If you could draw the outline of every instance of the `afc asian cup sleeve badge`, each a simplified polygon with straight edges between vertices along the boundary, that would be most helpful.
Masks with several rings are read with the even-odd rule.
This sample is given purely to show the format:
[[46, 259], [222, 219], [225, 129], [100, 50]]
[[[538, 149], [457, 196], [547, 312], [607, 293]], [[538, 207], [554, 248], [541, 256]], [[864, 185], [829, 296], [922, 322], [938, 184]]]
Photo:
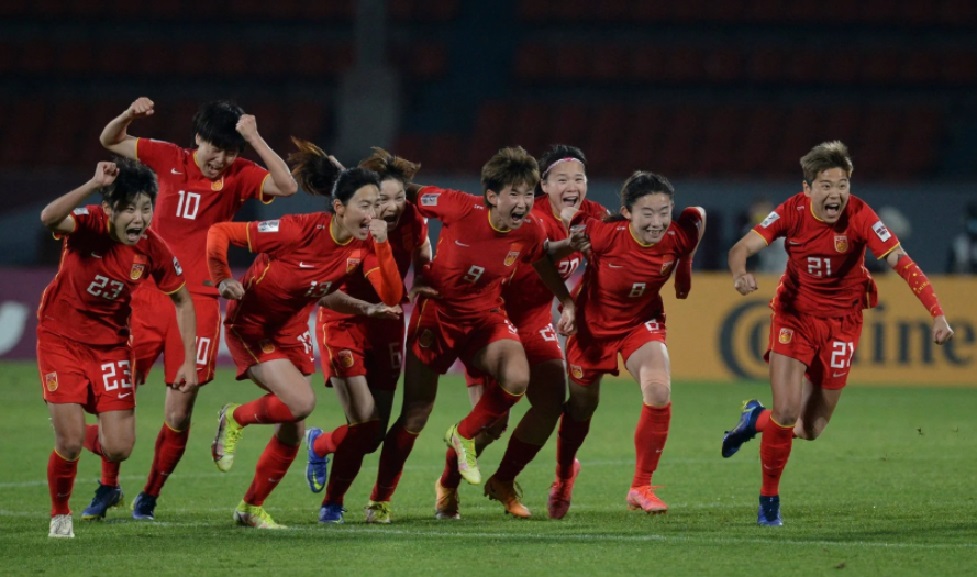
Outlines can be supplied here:
[[337, 356], [342, 367], [347, 368], [347, 369], [353, 367], [355, 363], [355, 359], [352, 351], [348, 349], [343, 350], [339, 351]]
[[147, 262], [146, 257], [142, 255], [135, 255], [133, 263], [130, 272], [130, 277], [132, 280], [136, 280], [140, 279], [145, 271]]
[[420, 198], [420, 202], [421, 206], [426, 207], [433, 207], [438, 205], [438, 201], [440, 196], [440, 192], [427, 192], [422, 194]]
[[846, 253], [848, 250], [848, 242], [847, 235], [834, 235], [834, 247], [837, 253]]
[[57, 390], [58, 386], [58, 380], [56, 372], [44, 374], [44, 381], [45, 387], [48, 391], [53, 392]]
[[781, 328], [779, 332], [778, 338], [779, 344], [788, 344], [791, 342], [793, 333], [792, 329], [785, 328]]
[[279, 231], [280, 224], [280, 220], [270, 220], [268, 221], [262, 221], [257, 224], [257, 233], [273, 233]]

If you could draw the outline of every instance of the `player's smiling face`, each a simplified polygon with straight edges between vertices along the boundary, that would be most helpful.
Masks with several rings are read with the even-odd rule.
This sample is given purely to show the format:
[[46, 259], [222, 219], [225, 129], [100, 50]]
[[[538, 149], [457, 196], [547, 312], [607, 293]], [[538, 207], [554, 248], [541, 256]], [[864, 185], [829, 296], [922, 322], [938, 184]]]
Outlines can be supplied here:
[[197, 135], [196, 139], [197, 149], [194, 155], [195, 160], [203, 176], [211, 180], [218, 179], [224, 172], [235, 160], [239, 155], [238, 151], [226, 150], [216, 146]]
[[514, 230], [521, 227], [533, 207], [534, 197], [534, 191], [532, 186], [524, 183], [515, 185], [508, 185], [499, 192], [488, 190], [485, 194], [490, 207], [490, 218], [493, 225], [499, 230]]
[[587, 191], [587, 178], [584, 165], [575, 159], [562, 161], [552, 166], [546, 175], [545, 179], [541, 181], [541, 188], [546, 194], [555, 213], [559, 215], [564, 208], [574, 208], [579, 209], [581, 204], [586, 197]]
[[385, 220], [388, 224], [388, 231], [396, 228], [405, 209], [406, 205], [406, 195], [403, 183], [399, 179], [393, 178], [387, 178], [381, 182], [378, 200], [377, 217]]
[[152, 201], [148, 195], [139, 193], [131, 203], [113, 208], [109, 206], [107, 202], [103, 202], [103, 207], [107, 212], [110, 222], [110, 233], [113, 239], [125, 245], [135, 245], [144, 235], [152, 220], [154, 207]]
[[850, 180], [844, 168], [837, 167], [821, 171], [812, 183], [803, 182], [803, 191], [811, 200], [812, 210], [816, 218], [830, 224], [836, 223], [842, 215], [850, 197]]
[[661, 241], [670, 224], [673, 210], [673, 200], [669, 195], [663, 192], [653, 192], [636, 200], [630, 210], [626, 208], [622, 209], [622, 213], [630, 222], [631, 233], [638, 241], [645, 245], [655, 244]]
[[338, 199], [333, 201], [333, 206], [337, 220], [346, 234], [335, 234], [336, 239], [342, 241], [350, 235], [359, 240], [366, 240], [369, 236], [369, 224], [372, 219], [377, 218], [377, 203], [379, 192], [375, 185], [367, 185], [358, 189], [345, 205]]

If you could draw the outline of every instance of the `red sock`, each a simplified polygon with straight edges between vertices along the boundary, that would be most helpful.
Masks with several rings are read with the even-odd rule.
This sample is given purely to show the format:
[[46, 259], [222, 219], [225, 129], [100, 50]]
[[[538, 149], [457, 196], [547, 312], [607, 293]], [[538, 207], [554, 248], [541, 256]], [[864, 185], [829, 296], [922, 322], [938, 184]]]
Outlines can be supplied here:
[[458, 424], [458, 434], [467, 439], [473, 439], [479, 432], [493, 424], [508, 412], [511, 407], [525, 395], [514, 395], [505, 390], [500, 386], [491, 386], [486, 388], [484, 393], [470, 413]]
[[510, 438], [510, 440], [495, 475], [499, 479], [507, 481], [513, 481], [521, 472], [528, 463], [531, 462], [542, 448], [542, 446], [526, 443], [513, 434]]
[[589, 432], [591, 420], [581, 422], [573, 420], [565, 411], [561, 417], [557, 440], [557, 476], [561, 479], [569, 479], [572, 475], [574, 463], [578, 451]]
[[446, 452], [445, 457], [445, 464], [440, 481], [441, 486], [445, 488], [458, 488], [461, 478], [457, 463], [457, 454], [453, 448], [449, 447]]
[[661, 408], [643, 405], [640, 417], [634, 433], [634, 441], [636, 453], [636, 463], [634, 476], [632, 482], [632, 488], [650, 486], [652, 477], [657, 467], [667, 439], [671, 412], [671, 403]]
[[168, 477], [175, 469], [185, 451], [189, 436], [189, 427], [183, 431], [175, 431], [164, 422], [156, 440], [153, 463], [143, 491], [147, 494], [157, 498]]
[[246, 403], [235, 409], [232, 416], [239, 425], [282, 423], [296, 422], [296, 420], [287, 405], [276, 396], [270, 393], [262, 397]]
[[100, 444], [99, 435], [99, 429], [98, 425], [88, 424], [86, 428], [84, 447], [92, 453], [101, 457], [101, 473], [100, 484], [113, 487], [119, 487], [119, 478], [121, 463], [108, 461], [105, 457]]
[[377, 501], [389, 501], [399, 482], [405, 463], [411, 452], [418, 435], [408, 431], [398, 422], [393, 425], [386, 435], [381, 452], [376, 483], [371, 493], [370, 500]]
[[785, 427], [780, 425], [771, 417], [761, 439], [760, 454], [762, 469], [762, 479], [761, 496], [775, 496], [779, 494], [779, 482], [788, 460], [792, 445], [793, 425]]
[[764, 432], [770, 420], [771, 409], [765, 409], [760, 412], [757, 418], [755, 426], [755, 430], [760, 433]]
[[61, 514], [71, 514], [69, 503], [77, 470], [78, 459], [71, 461], [65, 459], [55, 451], [51, 452], [47, 467], [47, 478], [52, 507], [51, 513], [52, 517]]
[[338, 427], [334, 430], [330, 432], [323, 432], [316, 440], [313, 445], [313, 451], [319, 456], [325, 456], [337, 452], [338, 448], [348, 434], [349, 426], [344, 424]]
[[345, 494], [358, 474], [367, 451], [373, 446], [380, 427], [379, 421], [370, 421], [349, 426], [342, 426], [345, 439], [336, 449], [323, 503], [343, 504]]
[[299, 445], [287, 445], [281, 442], [274, 434], [257, 462], [254, 478], [244, 497], [245, 503], [255, 506], [261, 506], [270, 493], [274, 490], [284, 476], [299, 451]]

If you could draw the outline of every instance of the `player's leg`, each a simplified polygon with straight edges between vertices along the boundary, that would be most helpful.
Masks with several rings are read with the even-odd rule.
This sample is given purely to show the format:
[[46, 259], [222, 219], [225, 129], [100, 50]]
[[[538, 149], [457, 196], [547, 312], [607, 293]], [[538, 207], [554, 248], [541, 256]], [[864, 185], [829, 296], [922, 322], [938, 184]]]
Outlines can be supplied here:
[[[251, 484], [234, 512], [233, 518], [239, 524], [261, 529], [283, 529], [287, 526], [276, 523], [263, 506], [266, 499], [284, 477], [298, 452], [304, 432], [304, 420], [276, 423], [274, 434], [259, 457]], [[311, 394], [311, 386], [307, 377], [303, 377], [305, 386]], [[268, 379], [270, 375], [268, 370], [260, 372], [263, 378]], [[292, 394], [293, 398], [301, 395]]]
[[49, 457], [47, 468], [47, 479], [51, 504], [51, 520], [49, 530], [49, 537], [74, 538], [73, 525], [69, 503], [77, 473], [77, 465], [85, 437], [85, 414], [80, 403], [58, 403], [48, 402], [47, 404], [55, 435], [54, 448]]
[[643, 401], [641, 413], [634, 434], [636, 457], [635, 471], [627, 498], [629, 508], [643, 510], [648, 513], [663, 513], [667, 511], [667, 505], [655, 495], [651, 482], [667, 440], [671, 415], [669, 358], [665, 343], [657, 340], [643, 344], [633, 353], [628, 356], [625, 366], [639, 384]]

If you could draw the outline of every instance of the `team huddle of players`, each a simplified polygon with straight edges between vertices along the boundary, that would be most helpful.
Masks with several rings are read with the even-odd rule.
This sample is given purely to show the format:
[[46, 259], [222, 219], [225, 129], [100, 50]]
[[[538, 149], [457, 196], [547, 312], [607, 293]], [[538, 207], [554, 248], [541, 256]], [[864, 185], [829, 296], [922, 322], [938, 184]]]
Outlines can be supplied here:
[[[255, 118], [228, 101], [207, 102], [193, 118], [194, 148], [128, 135], [130, 122], [155, 113], [154, 102], [142, 97], [104, 127], [99, 141], [117, 160], [98, 164], [94, 178], [46, 205], [40, 219], [64, 244], [61, 264], [39, 307], [37, 359], [43, 392], [55, 429], [55, 445], [48, 462], [52, 537], [74, 537], [69, 501], [82, 447], [102, 457], [100, 484], [82, 519], [100, 519], [124, 500], [118, 471], [133, 449], [135, 392], [162, 353], [167, 388], [164, 415], [146, 485], [131, 503], [133, 519], [154, 520], [159, 492], [185, 452], [198, 388], [212, 380], [222, 326], [240, 380], [251, 379], [264, 393], [250, 402], [224, 405], [211, 452], [218, 469], [229, 471], [244, 430], [255, 423], [276, 425], [233, 520], [258, 529], [282, 529], [263, 506], [306, 442], [308, 487], [324, 494], [318, 518], [322, 523], [343, 523], [346, 495], [368, 453], [380, 451], [377, 475], [365, 511], [366, 523], [390, 523], [392, 499], [410, 452], [434, 407], [438, 380], [458, 359], [465, 365], [472, 410], [445, 432], [445, 469], [434, 485], [436, 518], [459, 519], [459, 481], [479, 485], [513, 517], [530, 518], [514, 480], [557, 430], [557, 468], [546, 503], [550, 519], [565, 517], [582, 464], [576, 459], [599, 401], [601, 377], [618, 374], [618, 354], [641, 390], [642, 403], [634, 437], [636, 466], [625, 504], [651, 514], [668, 511], [650, 484], [667, 440], [671, 410], [666, 328], [661, 290], [672, 275], [678, 299], [690, 296], [692, 260], [706, 227], [706, 213], [699, 207], [684, 208], [673, 219], [675, 190], [664, 176], [638, 169], [625, 182], [614, 214], [587, 198], [586, 155], [575, 146], [553, 145], [537, 160], [521, 147], [502, 148], [481, 167], [481, 195], [414, 183], [419, 165], [378, 148], [350, 169], [312, 143], [293, 138], [297, 149], [284, 160], [260, 137]], [[747, 402], [736, 426], [723, 437], [722, 456], [729, 457], [760, 431], [763, 472], [757, 523], [780, 525], [779, 483], [794, 437], [813, 441], [828, 422], [844, 388], [862, 324], [862, 309], [875, 305], [875, 285], [863, 265], [866, 247], [897, 270], [933, 317], [933, 341], [943, 343], [954, 335], [926, 277], [870, 207], [850, 194], [851, 160], [843, 143], [821, 143], [802, 158], [803, 191], [788, 199], [729, 250], [735, 290], [745, 295], [758, 288], [745, 260], [779, 237], [787, 237], [788, 264], [774, 299], [768, 353], [773, 403], [769, 411], [757, 399]], [[323, 199], [326, 210], [254, 222], [231, 222], [246, 200], [292, 195], [300, 188]], [[317, 399], [310, 379], [315, 370], [309, 316], [318, 305], [315, 329], [326, 386], [335, 389], [347, 421], [331, 431], [305, 427]], [[531, 406], [513, 430], [498, 469], [483, 482], [476, 456], [508, 427], [509, 409], [525, 395]], [[240, 280], [232, 276], [226, 253], [232, 243], [257, 255]], [[427, 219], [442, 221], [438, 246], [431, 248]], [[394, 394], [401, 376], [403, 404], [390, 425]], [[582, 279], [570, 292], [564, 282], [585, 262]], [[247, 145], [256, 152], [263, 166], [239, 156]], [[84, 204], [93, 193], [102, 193], [101, 203]], [[560, 318], [554, 325], [553, 298], [559, 302]], [[97, 415], [97, 424], [86, 424], [85, 412]], [[414, 305], [406, 320], [401, 305]], [[564, 352], [557, 334], [567, 335]], [[220, 298], [228, 300], [222, 320]]]

